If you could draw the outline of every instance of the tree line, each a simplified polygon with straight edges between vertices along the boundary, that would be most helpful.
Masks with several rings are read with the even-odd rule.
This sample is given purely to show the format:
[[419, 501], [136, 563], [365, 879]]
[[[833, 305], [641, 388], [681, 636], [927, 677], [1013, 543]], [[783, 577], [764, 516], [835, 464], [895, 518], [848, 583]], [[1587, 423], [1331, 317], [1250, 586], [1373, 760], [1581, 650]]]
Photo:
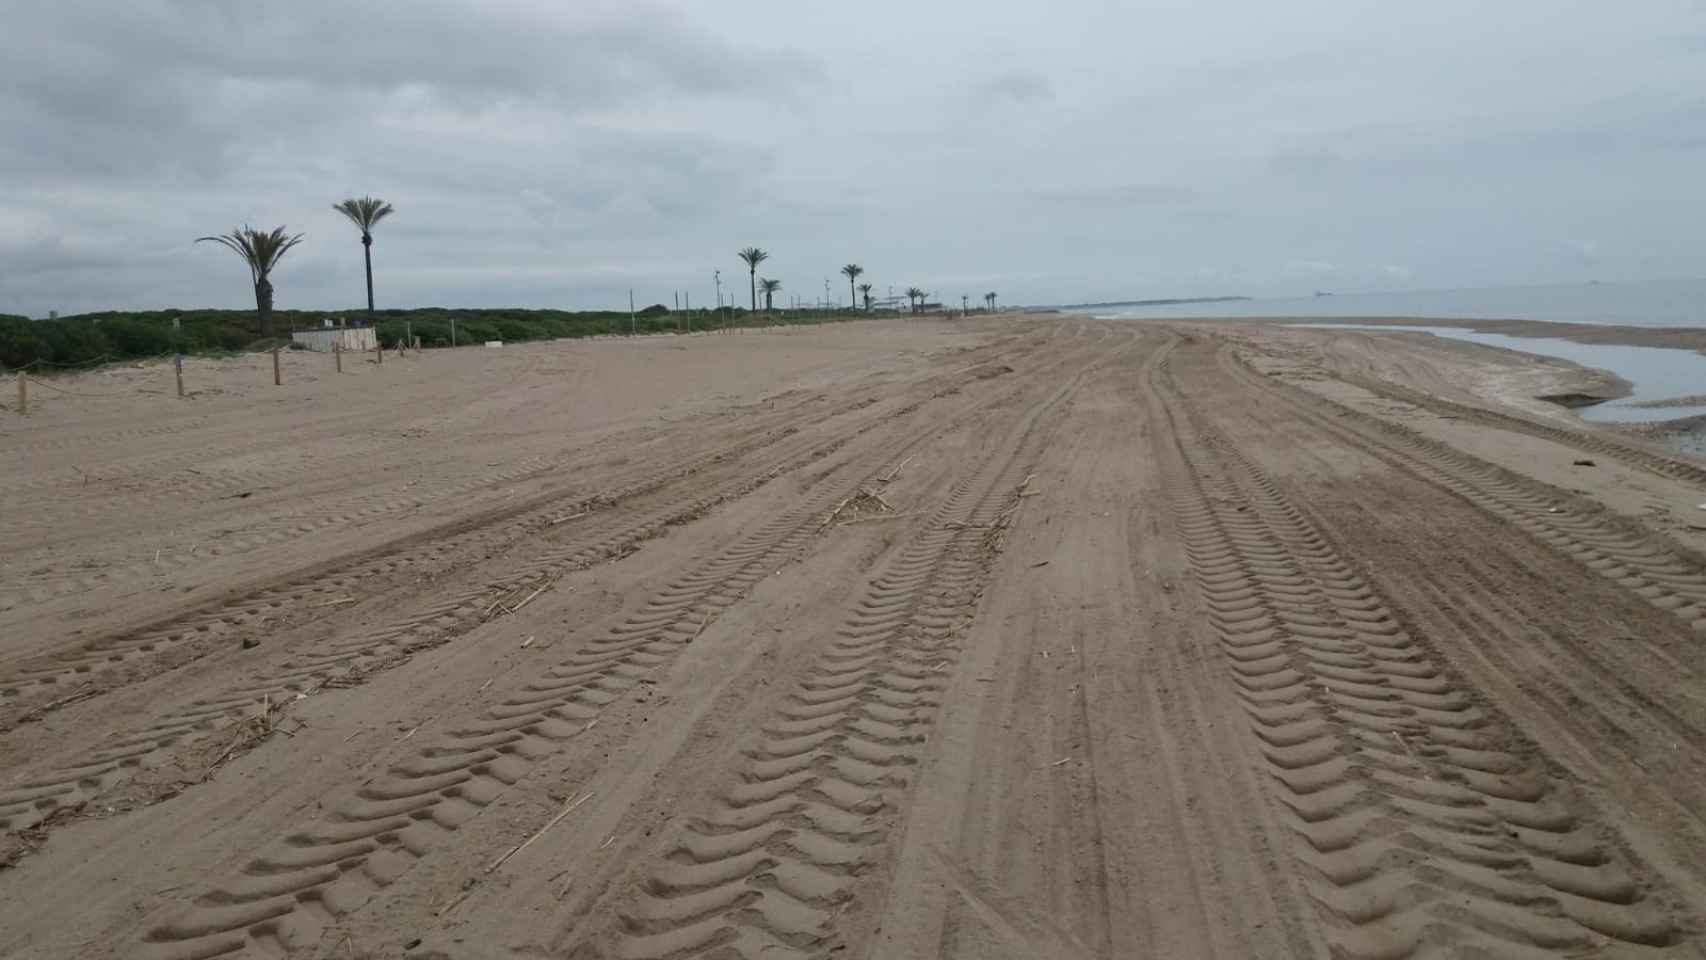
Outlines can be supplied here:
[[[247, 325], [245, 311], [113, 311], [63, 318], [59, 323], [41, 324], [0, 314], [0, 366], [19, 367], [34, 363], [71, 366], [112, 359], [180, 352], [239, 350], [252, 343], [255, 331], [265, 340], [275, 336], [273, 273], [288, 252], [303, 242], [304, 234], [290, 234], [283, 225], [266, 232], [244, 225], [224, 234], [196, 238], [198, 242], [214, 242], [238, 254], [247, 268], [255, 299], [254, 327]], [[431, 345], [455, 340], [453, 322], [461, 327], [463, 342], [493, 339], [513, 341], [621, 332], [642, 327], [646, 332], [668, 330], [670, 311], [659, 303], [633, 316], [616, 311], [496, 310], [376, 310], [372, 261], [375, 227], [396, 212], [392, 204], [370, 196], [342, 200], [331, 206], [357, 228], [363, 250], [367, 319], [385, 343], [403, 338], [406, 330]], [[756, 274], [771, 254], [751, 245], [736, 254], [749, 270], [750, 311], [758, 313], [760, 290], [764, 295], [764, 311], [771, 312], [782, 281]], [[862, 264], [847, 263], [838, 271], [848, 279], [850, 303], [868, 313], [873, 310], [872, 283], [858, 281], [866, 272]], [[332, 317], [342, 322], [342, 311], [283, 311], [291, 325], [319, 326]], [[931, 294], [914, 285], [906, 291], [909, 309], [922, 310]], [[992, 291], [981, 298], [994, 311], [996, 295]]]

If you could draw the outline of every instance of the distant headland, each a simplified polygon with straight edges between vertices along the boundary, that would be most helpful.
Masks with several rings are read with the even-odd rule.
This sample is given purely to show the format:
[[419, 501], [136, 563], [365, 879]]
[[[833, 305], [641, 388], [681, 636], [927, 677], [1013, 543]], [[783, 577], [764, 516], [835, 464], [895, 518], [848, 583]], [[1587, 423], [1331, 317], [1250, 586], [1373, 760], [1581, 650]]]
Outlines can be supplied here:
[[1253, 299], [1246, 296], [1224, 296], [1218, 297], [1131, 300], [1068, 304], [1062, 305], [1060, 309], [1081, 309], [1138, 306], [1161, 306], [1189, 304], [1247, 301]]

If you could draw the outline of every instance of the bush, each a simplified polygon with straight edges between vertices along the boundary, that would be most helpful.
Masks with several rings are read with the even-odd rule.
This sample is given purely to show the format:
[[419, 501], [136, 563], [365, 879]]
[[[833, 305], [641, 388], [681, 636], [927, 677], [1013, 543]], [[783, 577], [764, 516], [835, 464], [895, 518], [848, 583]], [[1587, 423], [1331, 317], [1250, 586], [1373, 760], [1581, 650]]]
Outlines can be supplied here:
[[176, 341], [168, 319], [154, 322], [128, 317], [109, 319], [100, 325], [100, 332], [109, 343], [113, 352], [129, 356], [149, 356], [173, 352], [176, 348]]
[[[254, 311], [170, 309], [146, 312], [104, 312], [40, 321], [0, 314], [0, 365], [14, 368], [37, 362], [63, 367], [182, 351], [186, 353], [244, 350], [259, 341]], [[375, 331], [387, 345], [402, 339], [410, 332], [426, 345], [449, 346], [453, 317], [458, 346], [498, 339], [508, 342], [629, 333], [631, 324], [641, 332], [668, 333], [679, 329], [679, 316], [660, 303], [639, 310], [632, 320], [627, 311], [580, 311], [504, 309], [391, 309], [375, 311]], [[329, 319], [343, 318], [352, 325], [366, 320], [365, 311], [278, 311], [274, 315], [280, 330], [319, 328]], [[738, 326], [765, 325], [775, 319], [738, 309], [724, 314], [703, 308], [693, 312], [692, 328], [698, 331], [728, 323]]]

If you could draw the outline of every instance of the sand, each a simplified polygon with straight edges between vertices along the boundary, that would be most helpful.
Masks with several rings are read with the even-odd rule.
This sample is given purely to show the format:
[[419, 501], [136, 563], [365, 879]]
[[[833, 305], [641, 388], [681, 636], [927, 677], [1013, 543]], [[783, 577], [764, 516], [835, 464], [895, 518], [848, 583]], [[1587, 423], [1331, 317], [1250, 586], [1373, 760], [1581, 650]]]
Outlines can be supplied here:
[[1706, 467], [1534, 398], [1593, 385], [1591, 372], [1455, 342], [1324, 333], [1255, 323], [1119, 323], [1040, 315], [442, 351], [331, 370], [332, 357], [289, 353], [279, 388], [266, 358], [189, 362], [190, 400], [173, 398], [170, 367], [120, 368], [53, 382], [26, 419], [1, 411], [0, 744], [0, 955], [9, 957], [812, 958], [1699, 956], [1706, 889], [1706, 511]]

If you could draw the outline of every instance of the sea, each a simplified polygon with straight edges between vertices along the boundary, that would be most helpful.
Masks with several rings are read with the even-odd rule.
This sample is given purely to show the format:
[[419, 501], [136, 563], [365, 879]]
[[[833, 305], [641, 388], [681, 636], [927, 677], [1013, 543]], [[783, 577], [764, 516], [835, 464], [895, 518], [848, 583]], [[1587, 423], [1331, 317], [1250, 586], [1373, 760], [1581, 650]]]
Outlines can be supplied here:
[[1125, 319], [1172, 317], [1398, 317], [1468, 319], [1515, 319], [1639, 326], [1706, 328], [1706, 277], [1638, 283], [1603, 283], [1349, 294], [1287, 298], [1269, 298], [1209, 303], [1144, 306], [1115, 304], [1073, 311], [1105, 317]]

